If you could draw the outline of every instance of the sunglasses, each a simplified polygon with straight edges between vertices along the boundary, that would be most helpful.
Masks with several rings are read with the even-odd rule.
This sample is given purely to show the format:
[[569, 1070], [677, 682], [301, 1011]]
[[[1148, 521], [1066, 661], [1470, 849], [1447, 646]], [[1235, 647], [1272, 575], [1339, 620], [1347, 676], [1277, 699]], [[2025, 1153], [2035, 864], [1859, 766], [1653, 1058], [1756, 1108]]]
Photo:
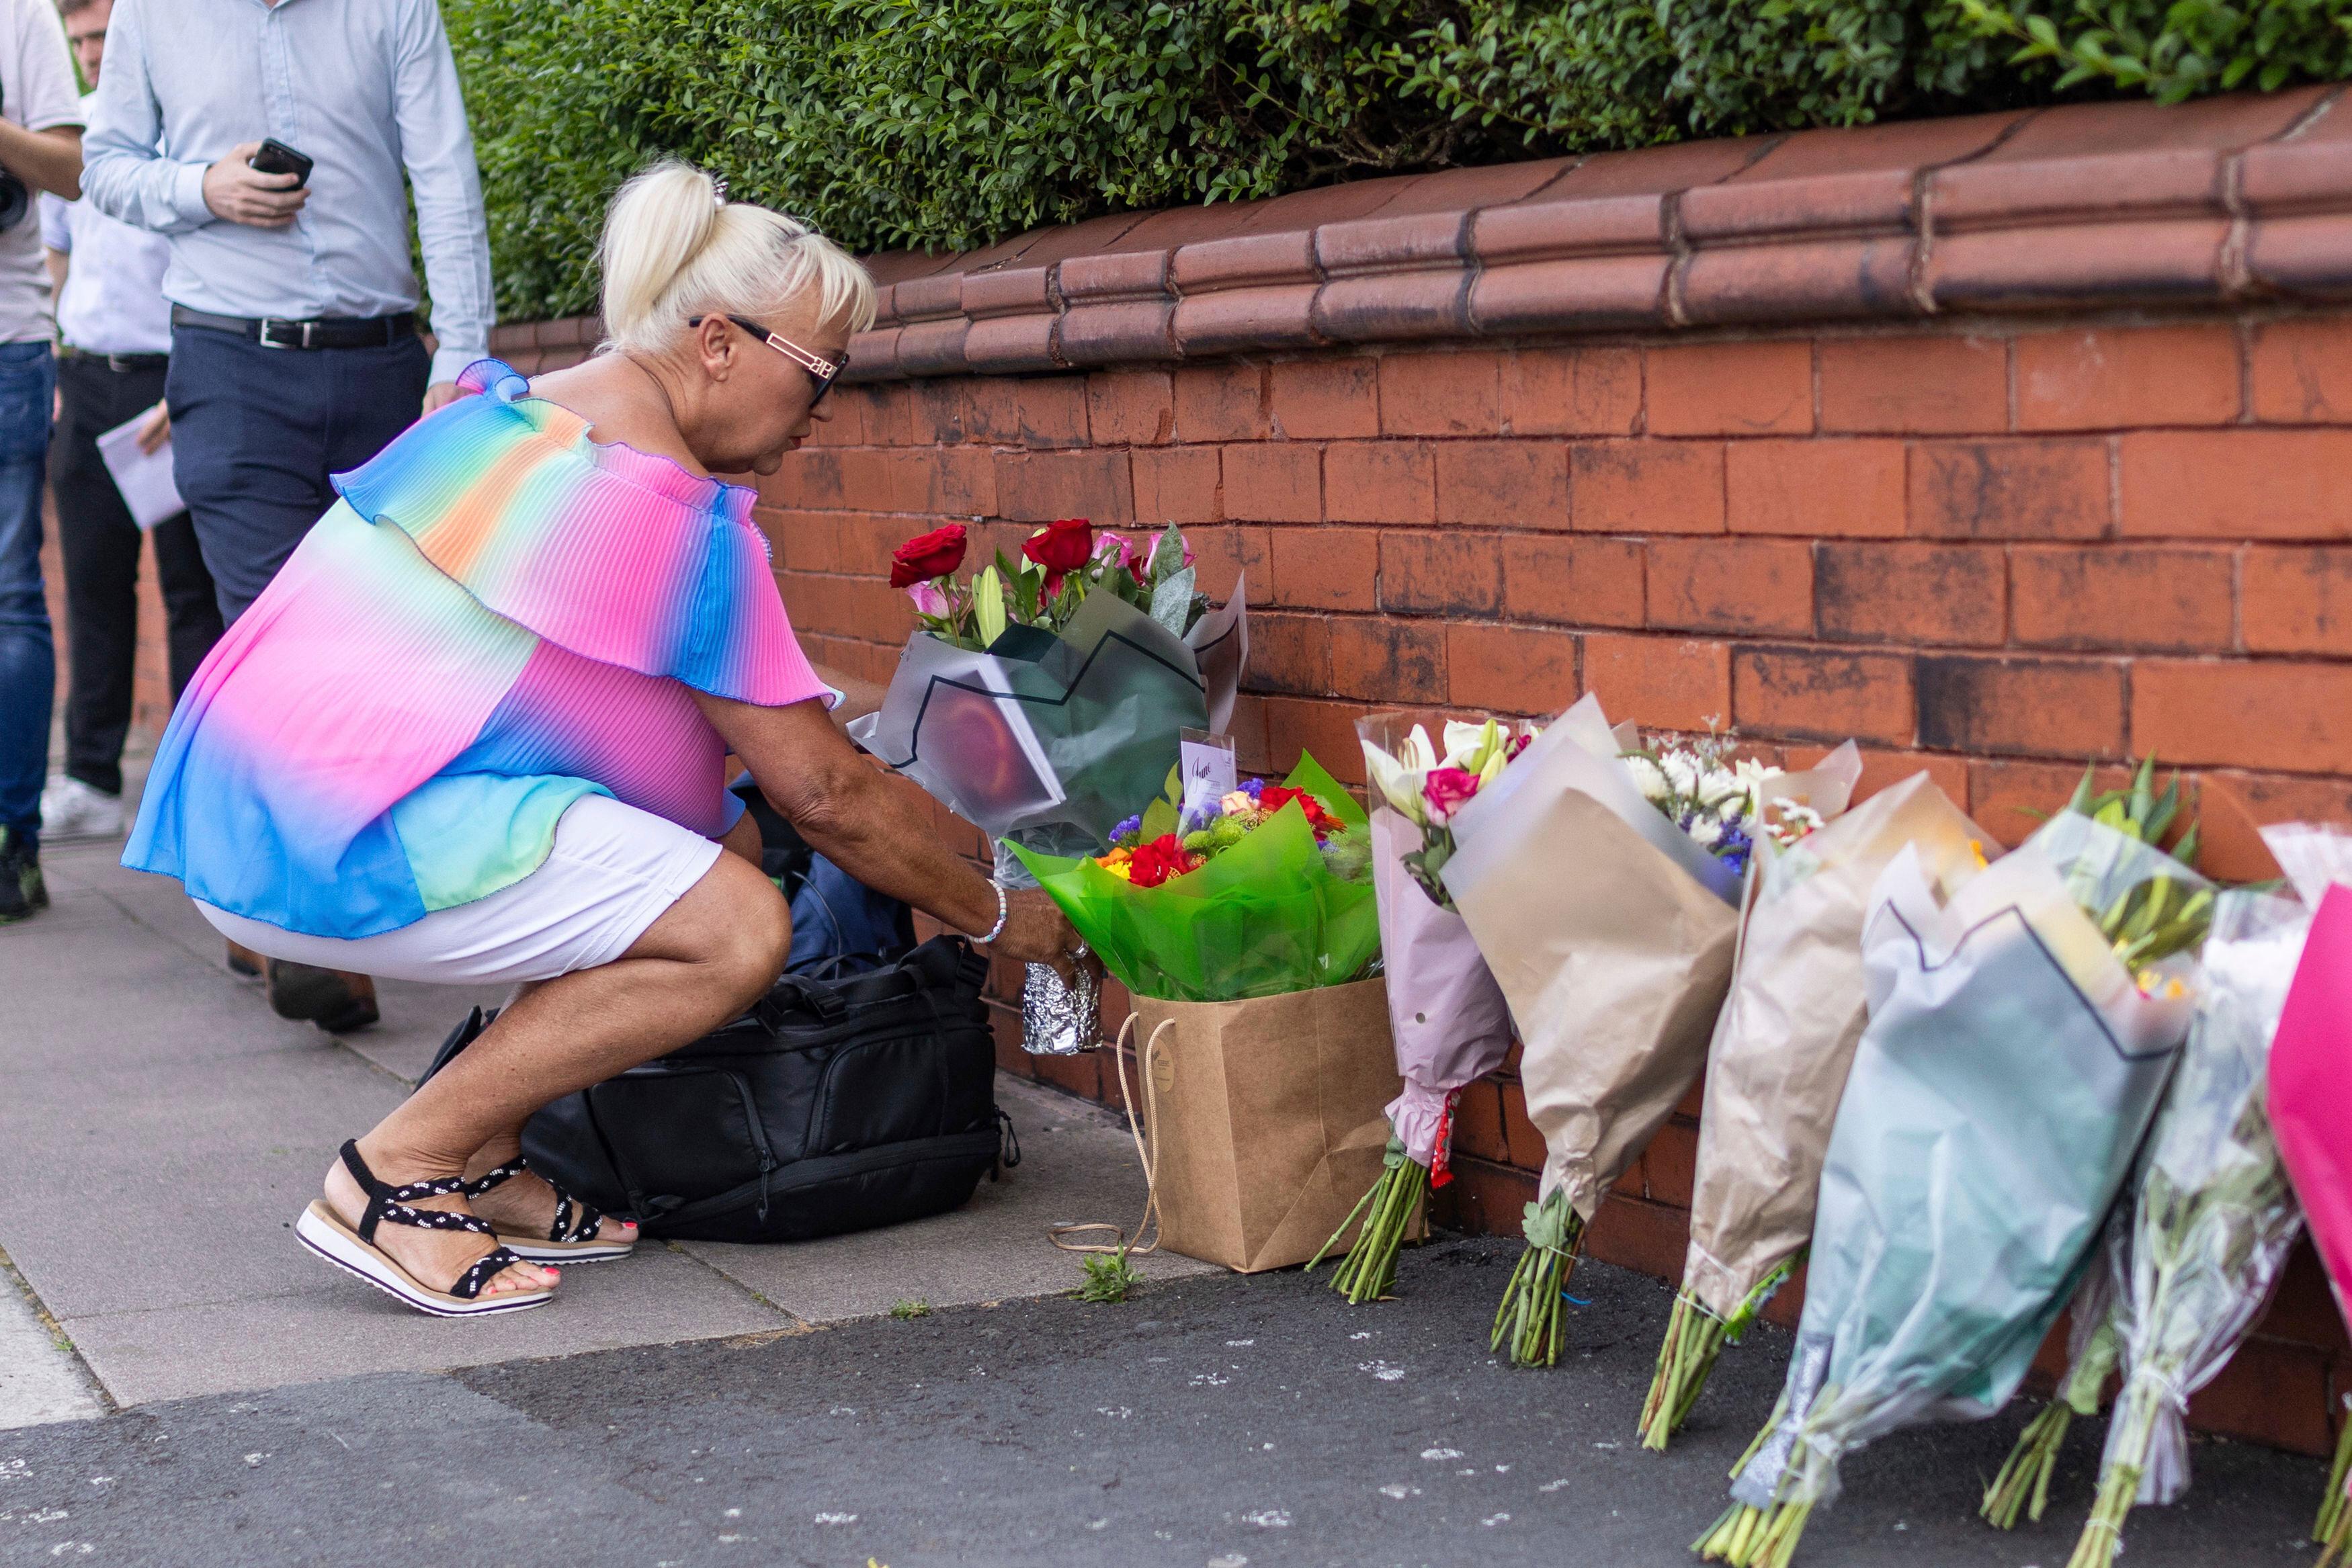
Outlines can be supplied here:
[[[845, 354], [839, 362], [827, 360], [742, 317], [726, 313], [722, 318], [801, 366], [815, 382], [815, 392], [811, 400], [811, 406], [823, 400], [847, 362]], [[688, 319], [688, 327], [699, 327], [706, 318], [698, 316]]]

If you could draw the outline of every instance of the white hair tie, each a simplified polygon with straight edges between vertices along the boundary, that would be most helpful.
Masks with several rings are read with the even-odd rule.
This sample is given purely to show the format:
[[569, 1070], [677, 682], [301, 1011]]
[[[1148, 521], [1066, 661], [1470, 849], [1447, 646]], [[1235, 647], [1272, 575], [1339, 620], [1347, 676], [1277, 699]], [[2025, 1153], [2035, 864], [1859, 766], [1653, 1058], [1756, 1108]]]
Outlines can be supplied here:
[[723, 176], [713, 175], [712, 182], [715, 209], [722, 209], [728, 204], [729, 193], [727, 183]]

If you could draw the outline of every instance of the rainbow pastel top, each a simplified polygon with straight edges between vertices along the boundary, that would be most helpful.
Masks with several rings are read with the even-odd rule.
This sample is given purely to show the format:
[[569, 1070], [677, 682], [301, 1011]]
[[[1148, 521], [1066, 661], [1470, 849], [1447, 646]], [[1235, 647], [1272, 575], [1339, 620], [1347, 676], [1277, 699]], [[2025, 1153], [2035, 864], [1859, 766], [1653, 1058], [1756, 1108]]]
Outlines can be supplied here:
[[340, 496], [185, 688], [160, 746], [123, 864], [180, 878], [197, 900], [293, 931], [349, 939], [387, 931], [511, 885], [544, 861], [562, 811], [584, 793], [601, 792], [709, 836], [724, 832], [742, 810], [725, 789], [725, 746], [688, 690], [777, 706], [826, 694], [794, 638], [751, 507], [752, 494], [631, 448], [593, 443], [581, 416], [540, 398], [504, 363], [484, 360], [464, 373], [459, 401], [410, 428], [363, 467], [333, 478]]

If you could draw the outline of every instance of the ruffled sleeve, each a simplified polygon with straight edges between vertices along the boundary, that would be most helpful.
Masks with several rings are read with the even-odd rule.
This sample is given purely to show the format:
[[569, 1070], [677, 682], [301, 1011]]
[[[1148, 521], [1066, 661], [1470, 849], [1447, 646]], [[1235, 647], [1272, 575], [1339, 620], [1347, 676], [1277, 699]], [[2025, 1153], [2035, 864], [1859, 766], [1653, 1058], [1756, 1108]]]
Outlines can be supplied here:
[[528, 382], [502, 364], [486, 360], [467, 371], [460, 391], [477, 393], [411, 428], [366, 465], [333, 478], [338, 490], [362, 518], [403, 529], [427, 560], [489, 611], [574, 653], [745, 703], [777, 706], [829, 695], [798, 644], [772, 574], [765, 539], [751, 518], [751, 492], [686, 470], [665, 457], [590, 441], [584, 420], [557, 404], [528, 396]]

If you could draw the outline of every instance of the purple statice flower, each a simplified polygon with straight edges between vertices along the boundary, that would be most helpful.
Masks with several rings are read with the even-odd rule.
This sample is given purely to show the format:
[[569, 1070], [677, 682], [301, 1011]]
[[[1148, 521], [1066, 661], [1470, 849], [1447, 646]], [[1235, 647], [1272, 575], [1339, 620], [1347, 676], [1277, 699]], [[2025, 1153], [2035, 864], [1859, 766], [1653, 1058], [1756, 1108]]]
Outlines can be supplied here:
[[1721, 836], [1713, 851], [1717, 858], [1737, 874], [1744, 877], [1754, 848], [1752, 837], [1744, 818], [1736, 818], [1725, 824]]
[[1255, 800], [1260, 799], [1265, 787], [1265, 779], [1253, 777], [1242, 780], [1238, 787], [1241, 791], [1248, 795]]
[[1114, 827], [1111, 836], [1111, 842], [1115, 846], [1130, 840], [1140, 839], [1141, 817], [1139, 812], [1120, 821]]

